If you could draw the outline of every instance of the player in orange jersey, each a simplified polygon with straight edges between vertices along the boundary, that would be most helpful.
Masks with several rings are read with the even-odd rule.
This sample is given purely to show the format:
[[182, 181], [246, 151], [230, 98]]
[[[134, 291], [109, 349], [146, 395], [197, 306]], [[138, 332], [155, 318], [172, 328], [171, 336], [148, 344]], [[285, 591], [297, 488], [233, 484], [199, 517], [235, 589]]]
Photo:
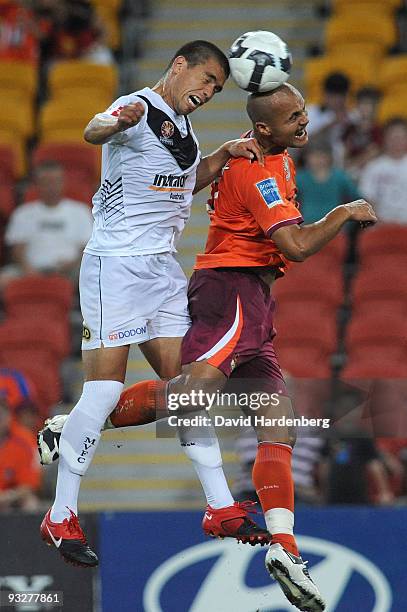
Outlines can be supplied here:
[[[293, 411], [272, 343], [275, 333], [273, 326], [274, 301], [269, 289], [275, 279], [284, 275], [290, 261], [303, 261], [333, 239], [348, 220], [375, 223], [377, 219], [371, 206], [364, 199], [338, 206], [317, 223], [301, 226], [302, 218], [297, 204], [293, 162], [286, 151], [287, 147], [303, 147], [307, 142], [307, 115], [303, 98], [293, 86], [286, 84], [271, 92], [249, 96], [247, 110], [253, 125], [252, 135], [258, 140], [265, 157], [264, 167], [254, 160], [230, 160], [212, 196], [214, 207], [205, 253], [198, 256], [188, 293], [192, 325], [184, 338], [181, 351], [182, 374], [170, 381], [149, 381], [138, 383], [124, 392], [118, 405], [110, 418], [115, 427], [146, 423], [168, 414], [169, 400], [184, 394], [200, 399], [199, 408], [208, 408], [205, 402], [210, 394], [221, 391], [229, 380], [244, 379], [245, 384], [252, 382], [255, 389], [279, 395], [278, 405], [266, 405], [256, 411], [256, 416], [291, 418]], [[325, 604], [300, 557], [293, 533], [294, 517], [294, 494], [291, 470], [291, 456], [296, 434], [289, 428], [257, 426], [259, 446], [253, 472], [253, 479], [273, 542], [266, 556], [266, 567], [279, 583], [288, 599], [301, 610], [319, 611], [325, 609]], [[178, 414], [197, 410], [197, 404], [191, 400], [189, 406], [178, 407]], [[206, 512], [212, 517], [212, 508], [208, 507]]]

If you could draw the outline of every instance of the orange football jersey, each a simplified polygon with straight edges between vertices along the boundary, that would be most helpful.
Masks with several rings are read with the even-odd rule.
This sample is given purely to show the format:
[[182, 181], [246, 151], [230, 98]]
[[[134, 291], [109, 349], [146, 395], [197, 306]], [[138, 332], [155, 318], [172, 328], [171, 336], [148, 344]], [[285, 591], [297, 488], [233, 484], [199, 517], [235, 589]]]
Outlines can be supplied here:
[[288, 263], [271, 238], [274, 231], [283, 226], [303, 222], [296, 200], [295, 167], [287, 151], [280, 154], [265, 156], [265, 163], [264, 167], [245, 158], [231, 159], [225, 167], [218, 183], [212, 186], [212, 203], [214, 210], [211, 219], [205, 253], [197, 255], [195, 269], [226, 267], [254, 267], [263, 266], [279, 268], [281, 273]]

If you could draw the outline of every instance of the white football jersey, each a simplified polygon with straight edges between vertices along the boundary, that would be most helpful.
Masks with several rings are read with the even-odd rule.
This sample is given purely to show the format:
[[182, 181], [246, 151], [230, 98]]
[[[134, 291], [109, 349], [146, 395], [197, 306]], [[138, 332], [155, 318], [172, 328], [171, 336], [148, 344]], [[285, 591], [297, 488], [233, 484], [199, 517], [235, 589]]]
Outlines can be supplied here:
[[93, 210], [94, 224], [92, 236], [85, 249], [88, 254], [120, 256], [158, 253], [174, 251], [176, 243], [189, 217], [193, 191], [196, 180], [196, 170], [201, 158], [198, 142], [193, 132], [188, 118], [177, 114], [165, 103], [161, 96], [147, 87], [137, 92], [121, 97], [113, 103], [103, 115], [108, 119], [118, 115], [123, 106], [139, 101], [145, 106], [145, 113], [137, 125], [115, 135], [102, 148], [102, 172], [100, 188], [93, 198]]

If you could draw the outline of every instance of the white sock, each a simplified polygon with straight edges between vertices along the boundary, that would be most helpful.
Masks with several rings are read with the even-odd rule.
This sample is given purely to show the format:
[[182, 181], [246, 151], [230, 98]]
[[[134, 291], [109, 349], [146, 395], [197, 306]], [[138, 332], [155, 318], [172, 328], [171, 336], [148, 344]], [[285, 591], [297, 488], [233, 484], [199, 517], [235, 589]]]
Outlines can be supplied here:
[[[202, 428], [182, 425], [184, 426], [178, 428], [178, 433], [183, 450], [192, 462], [202, 486], [207, 500], [207, 504], [216, 509], [234, 505], [234, 499], [231, 493], [222, 468], [222, 459], [218, 440], [213, 426]], [[203, 415], [207, 416], [207, 412], [202, 412]]]
[[60, 523], [70, 514], [67, 507], [77, 515], [77, 503], [82, 476], [81, 476], [70, 471], [67, 463], [63, 457], [61, 456], [59, 460], [58, 475], [54, 505], [53, 505], [50, 518], [52, 522]]
[[100, 433], [106, 419], [116, 406], [123, 388], [123, 384], [117, 381], [89, 381], [84, 383], [83, 390], [81, 397], [69, 416], [62, 430], [59, 447], [60, 457], [56, 490], [56, 497], [52, 508], [50, 517], [52, 522], [61, 522], [70, 516], [69, 508], [76, 513], [79, 490], [81, 478], [87, 471], [96, 450], [100, 437]]

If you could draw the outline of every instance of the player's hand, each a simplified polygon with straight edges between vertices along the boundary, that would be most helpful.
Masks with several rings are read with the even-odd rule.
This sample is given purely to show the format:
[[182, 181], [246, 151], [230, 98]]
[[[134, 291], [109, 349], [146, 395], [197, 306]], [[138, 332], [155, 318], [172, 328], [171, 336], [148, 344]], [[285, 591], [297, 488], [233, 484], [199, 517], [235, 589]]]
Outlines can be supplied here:
[[123, 131], [138, 124], [140, 120], [144, 114], [145, 110], [143, 104], [139, 102], [135, 102], [125, 106], [120, 111], [117, 122], [117, 126], [119, 131]]
[[257, 160], [261, 165], [264, 165], [264, 158], [263, 153], [256, 139], [254, 138], [243, 138], [241, 139], [233, 140], [228, 142], [227, 146], [229, 154], [233, 157], [244, 157], [253, 161]]
[[363, 199], [359, 199], [346, 204], [344, 206], [350, 214], [350, 219], [361, 222], [362, 227], [369, 225], [375, 224], [378, 220], [374, 210], [372, 206], [367, 201]]

